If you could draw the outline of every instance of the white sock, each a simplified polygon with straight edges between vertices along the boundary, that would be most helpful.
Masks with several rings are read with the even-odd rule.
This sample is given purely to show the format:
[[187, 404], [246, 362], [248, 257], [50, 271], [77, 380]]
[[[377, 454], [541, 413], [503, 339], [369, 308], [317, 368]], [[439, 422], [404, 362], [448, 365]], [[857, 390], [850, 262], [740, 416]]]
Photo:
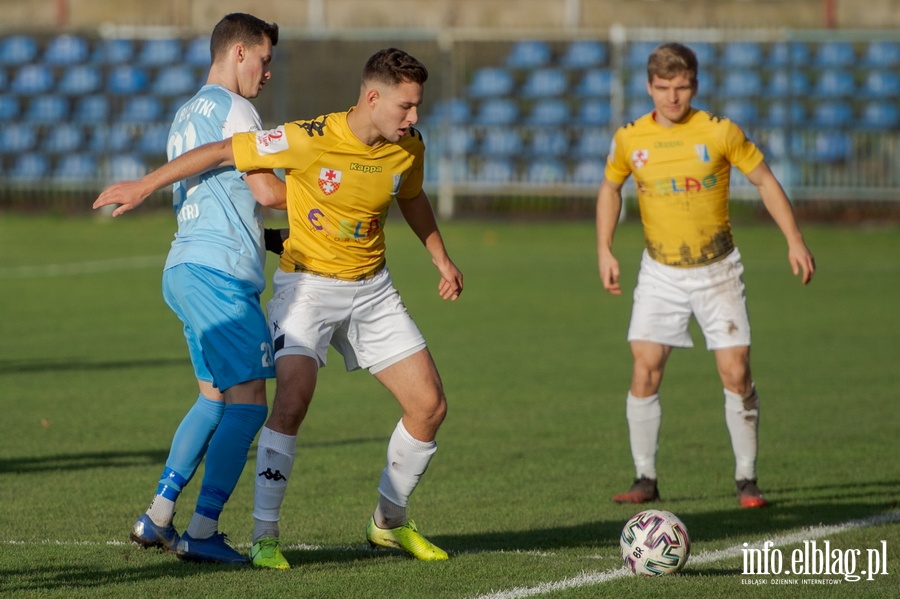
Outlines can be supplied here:
[[165, 527], [169, 525], [173, 520], [175, 509], [175, 502], [160, 495], [155, 495], [146, 513], [156, 525]]
[[195, 512], [192, 517], [188, 526], [186, 533], [194, 539], [206, 539], [217, 533], [218, 529], [218, 520], [214, 520]]
[[382, 473], [378, 489], [382, 497], [376, 512], [376, 525], [383, 528], [392, 528], [402, 525], [406, 520], [405, 510], [409, 497], [415, 489], [422, 475], [426, 470], [437, 447], [435, 441], [425, 442], [416, 439], [405, 429], [401, 419], [392, 434], [388, 447], [386, 465]]
[[254, 543], [264, 536], [278, 536], [278, 522], [280, 518], [280, 510], [293, 467], [296, 450], [297, 435], [286, 435], [272, 430], [267, 427], [263, 427], [258, 441], [255, 480], [253, 517], [255, 521], [253, 539]]
[[754, 385], [749, 395], [745, 398], [740, 395], [725, 389], [725, 413], [726, 423], [731, 439], [735, 460], [735, 480], [756, 480], [756, 463], [758, 446], [759, 399]]
[[658, 441], [661, 422], [661, 406], [658, 393], [646, 398], [636, 398], [629, 390], [626, 403], [626, 414], [629, 427], [630, 443], [632, 455], [635, 466], [637, 478], [645, 477], [652, 479], [657, 479], [655, 460], [658, 449]]

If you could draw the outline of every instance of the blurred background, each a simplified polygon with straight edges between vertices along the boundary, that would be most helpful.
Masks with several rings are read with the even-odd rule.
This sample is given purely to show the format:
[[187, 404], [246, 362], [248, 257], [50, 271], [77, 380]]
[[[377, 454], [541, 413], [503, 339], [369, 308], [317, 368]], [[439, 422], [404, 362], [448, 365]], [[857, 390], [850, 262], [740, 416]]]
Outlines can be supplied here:
[[[591, 213], [614, 129], [651, 109], [645, 86], [647, 53], [663, 40], [690, 44], [701, 61], [700, 92], [695, 105], [736, 121], [759, 144], [799, 210], [811, 216], [900, 220], [898, 146], [900, 127], [900, 0], [541, 0], [201, 0], [0, 0], [0, 211], [87, 211], [98, 190], [113, 181], [138, 177], [165, 160], [165, 141], [174, 110], [204, 83], [209, 62], [209, 35], [216, 22], [228, 12], [249, 12], [281, 26], [271, 82], [255, 102], [267, 127], [347, 108], [356, 102], [361, 67], [374, 50], [398, 45], [423, 61], [431, 71], [419, 124], [428, 146], [427, 186], [441, 217], [535, 212], [547, 216], [587, 216]], [[732, 179], [736, 203], [757, 197], [740, 174]]]

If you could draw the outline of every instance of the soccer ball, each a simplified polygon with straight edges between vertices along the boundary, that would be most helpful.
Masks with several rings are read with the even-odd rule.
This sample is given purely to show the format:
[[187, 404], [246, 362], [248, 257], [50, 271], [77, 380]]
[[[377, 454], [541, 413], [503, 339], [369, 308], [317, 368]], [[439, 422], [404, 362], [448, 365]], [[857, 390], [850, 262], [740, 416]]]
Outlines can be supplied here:
[[690, 542], [687, 529], [682, 521], [672, 513], [664, 510], [649, 509], [634, 515], [625, 525], [621, 533], [620, 544], [624, 563], [633, 573], [648, 576], [655, 576], [676, 573], [684, 567], [690, 554]]

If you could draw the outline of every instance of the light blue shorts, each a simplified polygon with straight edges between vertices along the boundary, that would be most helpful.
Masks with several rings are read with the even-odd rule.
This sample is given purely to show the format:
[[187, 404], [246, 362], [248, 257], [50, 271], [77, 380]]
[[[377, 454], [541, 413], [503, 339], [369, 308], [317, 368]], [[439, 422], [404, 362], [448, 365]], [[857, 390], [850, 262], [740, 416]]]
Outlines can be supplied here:
[[166, 302], [184, 324], [184, 333], [197, 379], [209, 382], [222, 391], [240, 383], [258, 379], [275, 378], [270, 336], [266, 319], [261, 307], [259, 294], [255, 286], [215, 269], [184, 262], [165, 270], [163, 274], [163, 295]]

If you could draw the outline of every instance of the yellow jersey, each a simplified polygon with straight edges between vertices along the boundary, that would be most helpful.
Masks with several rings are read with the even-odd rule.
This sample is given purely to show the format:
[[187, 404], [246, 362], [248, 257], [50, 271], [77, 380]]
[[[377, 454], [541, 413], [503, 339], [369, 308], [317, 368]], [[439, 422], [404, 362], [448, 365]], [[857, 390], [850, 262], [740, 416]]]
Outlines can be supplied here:
[[634, 178], [647, 249], [650, 256], [660, 263], [680, 267], [698, 266], [714, 262], [729, 254], [734, 248], [728, 205], [731, 167], [735, 166], [746, 175], [763, 161], [762, 153], [734, 122], [694, 108], [683, 122], [667, 128], [658, 124], [651, 113], [619, 128], [615, 133], [605, 169], [606, 180], [621, 185], [630, 174]]
[[420, 132], [412, 128], [396, 143], [385, 142], [371, 146], [365, 145], [353, 135], [347, 123], [348, 111], [324, 115], [312, 120], [290, 122], [271, 130], [233, 135], [232, 143], [236, 168], [243, 172], [259, 169], [284, 169], [287, 192], [287, 209], [290, 231], [280, 262], [280, 268], [288, 272], [303, 272], [346, 280], [365, 279], [379, 272], [385, 264], [384, 224], [393, 198], [414, 199], [422, 190], [425, 145]]

